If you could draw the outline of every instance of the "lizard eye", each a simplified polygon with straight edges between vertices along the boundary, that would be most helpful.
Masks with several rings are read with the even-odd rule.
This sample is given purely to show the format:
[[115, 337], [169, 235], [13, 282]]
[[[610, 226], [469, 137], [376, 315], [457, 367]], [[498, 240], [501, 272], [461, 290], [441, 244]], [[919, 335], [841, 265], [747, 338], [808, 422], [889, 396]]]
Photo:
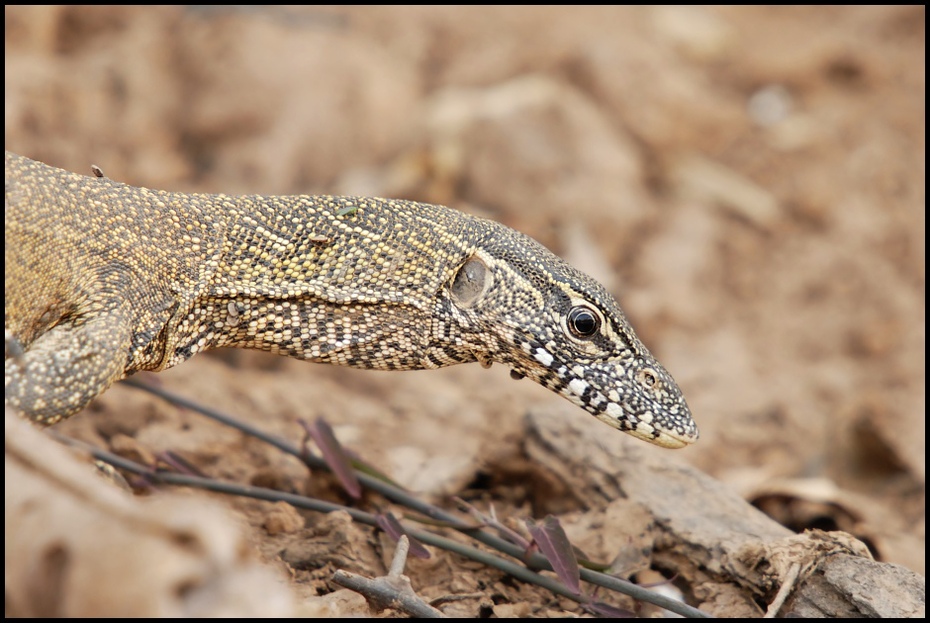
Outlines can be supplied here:
[[573, 335], [579, 338], [587, 338], [592, 336], [597, 333], [600, 327], [600, 319], [592, 310], [584, 306], [579, 305], [572, 308], [568, 314], [567, 323], [569, 329]]

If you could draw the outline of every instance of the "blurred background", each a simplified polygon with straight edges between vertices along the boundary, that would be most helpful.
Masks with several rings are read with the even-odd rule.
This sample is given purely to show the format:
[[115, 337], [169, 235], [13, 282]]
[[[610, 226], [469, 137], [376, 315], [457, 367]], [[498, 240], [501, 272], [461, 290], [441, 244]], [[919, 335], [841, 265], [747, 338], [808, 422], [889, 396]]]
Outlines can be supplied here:
[[[698, 444], [674, 455], [732, 486], [789, 527], [841, 528], [865, 539], [881, 558], [924, 572], [925, 390], [925, 15], [923, 7], [668, 7], [640, 8], [386, 7], [248, 7], [7, 7], [5, 11], [5, 149], [86, 175], [94, 163], [113, 179], [137, 185], [190, 192], [372, 194], [444, 204], [518, 228], [602, 281], [617, 297], [641, 337], [681, 384], [703, 435]], [[512, 451], [527, 407], [561, 400], [529, 382], [513, 383], [504, 369], [470, 366], [418, 373], [370, 373], [313, 366], [259, 354], [199, 357], [163, 375], [167, 386], [207, 402], [260, 407], [284, 419], [326, 414], [356, 448], [370, 442], [393, 477], [422, 491], [453, 491]], [[135, 407], [139, 441], [159, 408], [117, 387], [90, 408], [96, 418]], [[588, 417], [564, 401], [565, 417]]]

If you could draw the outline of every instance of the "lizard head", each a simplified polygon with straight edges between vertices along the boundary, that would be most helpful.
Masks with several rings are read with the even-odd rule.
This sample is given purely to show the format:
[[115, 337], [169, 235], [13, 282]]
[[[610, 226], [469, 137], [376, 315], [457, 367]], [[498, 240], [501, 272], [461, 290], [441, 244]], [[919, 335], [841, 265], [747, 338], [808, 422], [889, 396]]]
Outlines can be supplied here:
[[485, 364], [495, 360], [511, 366], [514, 378], [528, 377], [563, 396], [611, 426], [662, 447], [680, 448], [696, 441], [699, 434], [683, 396], [675, 381], [639, 340], [614, 298], [597, 282], [564, 262], [532, 239], [507, 229], [505, 234], [491, 238], [459, 267], [448, 288], [453, 302], [480, 325], [480, 335], [493, 336], [484, 344], [485, 354], [475, 356]]

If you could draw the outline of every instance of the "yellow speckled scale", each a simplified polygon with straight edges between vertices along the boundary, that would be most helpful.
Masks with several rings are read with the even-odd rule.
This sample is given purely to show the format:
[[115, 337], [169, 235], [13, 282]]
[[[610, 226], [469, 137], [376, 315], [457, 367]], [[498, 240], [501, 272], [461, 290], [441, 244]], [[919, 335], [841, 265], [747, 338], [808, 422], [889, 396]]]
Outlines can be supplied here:
[[440, 206], [375, 198], [319, 196], [226, 196], [156, 191], [71, 173], [6, 152], [5, 253], [6, 402], [32, 420], [49, 425], [77, 412], [114, 382], [141, 370], [165, 370], [210, 347], [229, 346], [260, 349], [305, 360], [372, 369], [418, 370], [474, 361], [506, 363], [516, 378], [527, 377], [559, 393], [612, 426], [659, 445], [678, 448], [697, 440], [697, 430], [677, 384], [639, 341], [614, 299], [598, 284], [531, 239], [503, 225]]

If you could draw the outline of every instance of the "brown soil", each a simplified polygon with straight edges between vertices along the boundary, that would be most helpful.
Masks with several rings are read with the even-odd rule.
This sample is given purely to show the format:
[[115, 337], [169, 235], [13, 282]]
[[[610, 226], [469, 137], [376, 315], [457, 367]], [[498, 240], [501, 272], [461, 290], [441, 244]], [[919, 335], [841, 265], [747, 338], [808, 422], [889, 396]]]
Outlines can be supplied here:
[[[504, 222], [538, 239], [614, 291], [643, 340], [679, 381], [702, 432], [700, 443], [674, 455], [735, 489], [794, 530], [827, 522], [867, 540], [878, 558], [924, 573], [925, 395], [925, 56], [923, 8], [228, 8], [10, 7], [6, 8], [6, 149], [87, 175], [93, 162], [110, 178], [144, 186], [193, 192], [371, 194], [440, 203]], [[555, 408], [608, 436], [611, 430], [537, 385], [509, 380], [506, 369], [464, 366], [437, 371], [384, 373], [317, 366], [258, 353], [234, 351], [200, 356], [157, 377], [165, 387], [299, 441], [298, 421], [326, 417], [344, 443], [408, 487], [443, 504], [446, 494], [466, 495], [506, 518], [585, 511], [560, 487], [539, 485], [552, 476], [526, 456], [521, 442], [528, 410]], [[108, 446], [128, 437], [149, 452], [174, 449], [214, 476], [340, 496], [309, 481], [297, 462], [130, 388], [117, 386], [58, 429]], [[301, 597], [330, 592], [333, 569], [380, 575], [393, 548], [372, 530], [310, 513], [288, 521], [288, 510], [264, 503], [225, 500], [248, 518], [260, 556], [285, 571]], [[428, 599], [449, 593], [478, 596], [448, 607], [449, 614], [543, 614], [574, 609], [457, 557], [440, 556], [407, 568], [415, 589]], [[608, 539], [589, 539], [589, 556], [611, 561], [619, 546]]]

